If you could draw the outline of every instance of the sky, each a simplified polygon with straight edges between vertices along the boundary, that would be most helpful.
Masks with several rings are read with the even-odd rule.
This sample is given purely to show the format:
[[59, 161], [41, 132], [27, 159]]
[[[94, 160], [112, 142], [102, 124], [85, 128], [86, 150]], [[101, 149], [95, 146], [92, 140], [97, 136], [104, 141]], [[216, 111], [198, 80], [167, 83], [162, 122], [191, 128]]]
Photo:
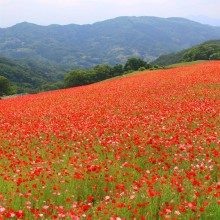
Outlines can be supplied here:
[[120, 16], [146, 16], [169, 17], [183, 17], [201, 21], [202, 23], [215, 22], [219, 22], [220, 27], [220, 15], [219, 11], [220, 7], [220, 0], [0, 0], [0, 27], [2, 28], [11, 26], [24, 21], [41, 25], [58, 24], [64, 25], [65, 24], [91, 24], [98, 21], [102, 21]]

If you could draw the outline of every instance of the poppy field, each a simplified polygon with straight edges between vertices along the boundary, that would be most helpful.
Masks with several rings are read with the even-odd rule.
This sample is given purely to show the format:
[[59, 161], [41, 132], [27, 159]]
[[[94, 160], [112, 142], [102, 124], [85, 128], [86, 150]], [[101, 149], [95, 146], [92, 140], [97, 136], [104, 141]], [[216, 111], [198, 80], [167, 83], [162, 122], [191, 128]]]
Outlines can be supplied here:
[[207, 219], [220, 219], [220, 68], [220, 62], [216, 61], [165, 70], [145, 71], [115, 79], [105, 81], [91, 85], [2, 100], [0, 102], [0, 219], [71, 219], [75, 220], [84, 219], [135, 220], [162, 219], [182, 220]]

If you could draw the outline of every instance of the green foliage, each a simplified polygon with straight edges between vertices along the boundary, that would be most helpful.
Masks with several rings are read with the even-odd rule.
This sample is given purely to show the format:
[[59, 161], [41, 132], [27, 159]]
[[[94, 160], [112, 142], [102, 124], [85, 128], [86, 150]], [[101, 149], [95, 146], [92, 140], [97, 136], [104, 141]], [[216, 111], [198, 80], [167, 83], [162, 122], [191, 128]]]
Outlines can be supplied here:
[[218, 41], [212, 41], [206, 42], [197, 46], [192, 48], [183, 54], [182, 61], [191, 62], [189, 61], [204, 60], [209, 60], [212, 55], [220, 52], [220, 40]]
[[73, 87], [77, 86], [81, 86], [87, 84], [87, 82], [86, 71], [80, 70], [74, 70], [70, 72], [65, 76], [64, 80], [64, 84], [65, 88]]
[[181, 51], [176, 53], [173, 53], [162, 55], [158, 58], [152, 62], [151, 61], [151, 65], [155, 65], [155, 64], [163, 66], [179, 63], [182, 61], [182, 57], [184, 54], [186, 50]]
[[125, 64], [124, 69], [126, 71], [131, 71], [129, 70], [135, 71], [142, 67], [145, 68], [149, 68], [149, 65], [147, 64], [148, 63], [139, 58], [129, 58]]
[[156, 64], [154, 66], [153, 64], [150, 68], [150, 70], [152, 70], [163, 69], [164, 67]]
[[[10, 80], [13, 89], [12, 92], [15, 93], [35, 93], [40, 91], [45, 88], [46, 88], [46, 92], [49, 88], [43, 87], [40, 86], [47, 84], [55, 83], [55, 81], [62, 81], [65, 73], [65, 69], [60, 66], [46, 62], [33, 61], [28, 59], [12, 60], [4, 58], [0, 58], [0, 74]], [[55, 84], [51, 88], [58, 88]]]
[[160, 56], [159, 58], [152, 62], [152, 64], [167, 65], [174, 64], [182, 62], [190, 62], [200, 60], [216, 60], [220, 59], [220, 40], [214, 40], [212, 41], [208, 41], [186, 50], [181, 51], [177, 53], [173, 53], [165, 55]]
[[137, 70], [140, 71], [144, 71], [145, 69], [145, 67], [141, 67]]
[[122, 64], [116, 64], [113, 68], [112, 73], [113, 71], [113, 76], [118, 76], [123, 74], [124, 72], [124, 68]]
[[0, 76], [0, 96], [6, 95], [10, 94], [10, 84], [9, 80], [5, 77], [4, 76]]
[[92, 72], [93, 70], [96, 76], [96, 81], [100, 81], [113, 77], [114, 73], [113, 75], [113, 71], [112, 67], [108, 66], [110, 65], [105, 64], [101, 64], [96, 66], [92, 69]]
[[[74, 70], [69, 72], [65, 77], [64, 82], [60, 82], [63, 80], [65, 68], [58, 65], [54, 65], [50, 63], [30, 60], [29, 59], [11, 60], [4, 58], [0, 58], [0, 74], [10, 80], [12, 86], [11, 89], [11, 93], [36, 93], [44, 91], [48, 91], [77, 86], [85, 85], [97, 82], [117, 76], [121, 75], [125, 73], [125, 67], [121, 64], [117, 64], [112, 67], [107, 64], [100, 64], [95, 66], [89, 70]], [[130, 58], [127, 62], [134, 70], [141, 67], [145, 69], [149, 66], [146, 62], [140, 59], [134, 58]]]
[[210, 61], [211, 60], [220, 60], [220, 52], [217, 52], [212, 54], [209, 56]]
[[64, 83], [62, 82], [57, 82], [53, 83], [44, 84], [40, 87], [41, 89], [41, 91], [49, 91], [63, 89], [64, 87]]
[[118, 76], [137, 70], [141, 71], [150, 68], [150, 65], [146, 62], [140, 59], [135, 58], [131, 58], [129, 59], [128, 59], [125, 65], [120, 64], [116, 64], [116, 65], [112, 67], [106, 64], [101, 64], [97, 65], [90, 70], [73, 70], [71, 71], [65, 76], [64, 81], [64, 87], [67, 88], [78, 86], [85, 85], [97, 82], [114, 77]]

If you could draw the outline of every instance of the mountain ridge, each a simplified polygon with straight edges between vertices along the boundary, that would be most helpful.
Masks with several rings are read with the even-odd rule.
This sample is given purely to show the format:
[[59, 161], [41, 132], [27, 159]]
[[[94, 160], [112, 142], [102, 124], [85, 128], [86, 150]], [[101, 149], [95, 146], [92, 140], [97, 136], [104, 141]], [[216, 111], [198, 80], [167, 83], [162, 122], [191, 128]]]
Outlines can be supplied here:
[[53, 24], [45, 26], [24, 22], [20, 23], [8, 28], [0, 28], [0, 56], [13, 59], [24, 58], [29, 58], [64, 65], [68, 65], [72, 68], [90, 68], [98, 64], [105, 63], [112, 65], [119, 63], [124, 63], [129, 57], [135, 57], [143, 59], [147, 61], [153, 60], [163, 54], [182, 50], [188, 48], [204, 41], [211, 40], [220, 39], [220, 27], [216, 27], [202, 24], [183, 18], [174, 17], [168, 18], [164, 18], [149, 16], [124, 16], [88, 24], [80, 25], [76, 24], [62, 25]]
[[142, 19], [149, 18], [147, 19], [168, 20], [172, 20], [177, 21], [175, 20], [184, 21], [188, 21], [194, 23], [196, 23], [204, 25], [211, 26], [215, 27], [215, 26], [208, 24], [203, 23], [198, 21], [195, 21], [189, 18], [177, 17], [176, 16], [172, 17], [167, 17], [149, 16], [119, 16], [117, 17], [108, 19], [100, 21], [98, 21], [91, 23], [80, 24], [74, 23], [63, 24], [53, 23], [47, 25], [43, 25], [26, 21], [23, 21], [15, 24], [8, 27], [0, 27], [0, 29], [4, 29], [11, 28], [15, 26], [25, 25], [29, 25], [45, 27], [56, 26], [64, 26], [62, 27], [68, 26], [72, 26], [70, 25], [77, 26], [90, 26], [101, 23], [105, 22], [109, 22], [124, 19]]

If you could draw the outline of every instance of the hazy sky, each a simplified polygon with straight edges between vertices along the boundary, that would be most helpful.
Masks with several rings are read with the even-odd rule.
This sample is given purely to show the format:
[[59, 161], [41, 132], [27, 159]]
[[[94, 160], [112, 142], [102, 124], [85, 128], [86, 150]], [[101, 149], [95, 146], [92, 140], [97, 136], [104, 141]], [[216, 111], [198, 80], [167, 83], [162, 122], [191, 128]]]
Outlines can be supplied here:
[[220, 20], [220, 15], [219, 11], [220, 7], [220, 0], [0, 0], [0, 27], [7, 27], [25, 21], [42, 25], [55, 24], [68, 24], [72, 23], [79, 24], [87, 24], [112, 18], [119, 16], [148, 16], [171, 17], [193, 17], [202, 15], [205, 16]]

